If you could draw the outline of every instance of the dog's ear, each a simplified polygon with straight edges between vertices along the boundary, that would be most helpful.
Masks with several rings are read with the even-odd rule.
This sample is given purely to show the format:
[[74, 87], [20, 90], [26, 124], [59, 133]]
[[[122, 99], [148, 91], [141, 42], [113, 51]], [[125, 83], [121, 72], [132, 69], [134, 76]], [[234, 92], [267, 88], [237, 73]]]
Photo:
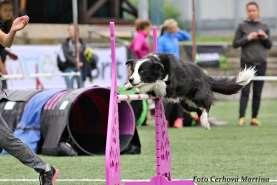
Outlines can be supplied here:
[[164, 69], [164, 70], [166, 74], [170, 74], [171, 73], [171, 69], [173, 65], [174, 66], [177, 65], [178, 61], [176, 61], [176, 57], [174, 55], [170, 54], [160, 54], [158, 55], [160, 60], [158, 61], [163, 65]]
[[133, 73], [136, 60], [134, 59], [130, 59], [128, 60], [127, 61], [125, 64], [127, 65], [128, 74], [128, 76], [129, 78], [132, 74]]
[[125, 64], [128, 65], [132, 65], [133, 66], [136, 61], [135, 59], [128, 59]]
[[147, 59], [148, 58], [153, 62], [159, 62], [160, 60], [159, 56], [157, 54], [151, 53], [147, 55]]
[[165, 72], [164, 67], [160, 62], [153, 62], [153, 70], [155, 74], [155, 76], [156, 74], [158, 78], [162, 80], [165, 76]]

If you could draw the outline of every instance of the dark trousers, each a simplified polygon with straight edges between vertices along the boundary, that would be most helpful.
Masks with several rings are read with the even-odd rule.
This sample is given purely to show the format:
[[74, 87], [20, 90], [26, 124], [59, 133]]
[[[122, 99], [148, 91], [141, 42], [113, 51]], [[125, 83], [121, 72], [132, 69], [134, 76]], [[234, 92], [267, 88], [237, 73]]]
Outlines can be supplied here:
[[[239, 114], [240, 118], [245, 116], [245, 114], [249, 97], [250, 89], [252, 85], [253, 92], [252, 105], [252, 118], [257, 118], [259, 110], [261, 97], [264, 81], [254, 81], [250, 83], [242, 89], [240, 99], [240, 105]], [[256, 76], [263, 76], [266, 74], [266, 70], [267, 64], [268, 63], [264, 62], [257, 65], [249, 64], [242, 63], [240, 67], [245, 68], [245, 66], [250, 67], [255, 66], [256, 71]]]
[[177, 103], [165, 102], [164, 103], [165, 111], [165, 115], [170, 127], [172, 127], [174, 125], [174, 121], [178, 118], [183, 118], [183, 111], [181, 105]]
[[6, 80], [2, 80], [2, 89], [8, 89], [7, 82]]
[[16, 158], [25, 165], [30, 167], [37, 171], [39, 173], [46, 171], [48, 171], [50, 168], [49, 164], [47, 164], [43, 161], [35, 154], [19, 139], [15, 137], [4, 119], [0, 112], [0, 149], [2, 148], [8, 152], [10, 154]]

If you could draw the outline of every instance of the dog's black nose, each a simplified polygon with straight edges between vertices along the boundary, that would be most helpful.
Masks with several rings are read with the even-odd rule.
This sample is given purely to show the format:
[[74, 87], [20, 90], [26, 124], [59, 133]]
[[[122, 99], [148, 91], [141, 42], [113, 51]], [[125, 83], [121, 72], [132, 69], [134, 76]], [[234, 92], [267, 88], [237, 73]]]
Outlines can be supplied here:
[[134, 80], [134, 78], [129, 78], [129, 82], [132, 84]]

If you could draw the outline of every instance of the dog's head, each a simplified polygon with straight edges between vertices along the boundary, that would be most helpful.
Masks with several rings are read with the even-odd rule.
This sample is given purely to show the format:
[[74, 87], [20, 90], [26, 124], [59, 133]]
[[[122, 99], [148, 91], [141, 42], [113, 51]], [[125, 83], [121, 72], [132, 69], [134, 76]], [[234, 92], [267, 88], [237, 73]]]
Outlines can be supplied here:
[[125, 63], [128, 67], [129, 75], [129, 83], [133, 86], [137, 86], [141, 84], [148, 83], [154, 83], [165, 78], [165, 74], [164, 67], [160, 61], [158, 55], [152, 54], [145, 58], [137, 60], [129, 60]]

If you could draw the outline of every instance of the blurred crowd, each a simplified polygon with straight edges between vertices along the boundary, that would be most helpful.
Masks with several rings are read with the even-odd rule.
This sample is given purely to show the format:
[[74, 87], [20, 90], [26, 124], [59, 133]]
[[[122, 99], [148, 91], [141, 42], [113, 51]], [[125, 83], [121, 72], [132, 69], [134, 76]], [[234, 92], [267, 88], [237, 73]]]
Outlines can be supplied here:
[[[267, 26], [261, 21], [260, 16], [259, 5], [255, 2], [250, 1], [246, 5], [247, 18], [238, 26], [233, 43], [234, 48], [241, 47], [242, 51], [241, 60], [241, 68], [248, 67], [254, 67], [257, 71], [256, 75], [264, 76], [266, 72], [266, 54], [267, 50], [271, 48], [270, 32]], [[80, 72], [80, 75], [68, 76], [64, 77], [66, 87], [70, 89], [75, 87], [74, 83], [79, 88], [84, 87], [84, 83], [87, 79], [92, 83], [92, 71], [97, 68], [98, 56], [94, 53], [93, 49], [88, 47], [83, 39], [79, 37], [79, 27], [71, 23], [68, 27], [68, 33], [66, 39], [61, 44], [61, 49], [64, 57], [57, 56], [57, 65], [60, 71], [64, 73]], [[157, 51], [153, 51], [153, 45], [151, 37], [152, 24], [150, 20], [136, 19], [134, 26], [136, 31], [128, 48], [132, 58], [140, 59], [153, 52], [172, 54], [177, 58], [180, 63], [185, 62], [180, 57], [179, 42], [191, 40], [191, 34], [185, 30], [180, 29], [176, 20], [172, 19], [166, 19], [160, 27], [160, 33], [157, 46]], [[263, 86], [263, 81], [258, 81], [252, 83], [242, 90], [240, 101], [239, 118], [239, 125], [245, 125], [245, 118], [246, 107], [249, 97], [250, 88], [253, 84], [252, 112], [253, 110], [251, 125], [258, 126], [260, 123], [257, 118], [260, 105], [261, 97]], [[185, 126], [198, 125], [199, 119], [197, 114], [193, 112], [187, 112], [177, 103], [171, 103], [165, 102], [166, 114], [170, 126], [178, 128]], [[0, 28], [3, 32], [8, 33], [14, 20], [13, 3], [8, 0], [2, 0], [0, 3]], [[8, 49], [0, 45], [0, 73], [3, 75], [7, 74], [5, 62], [8, 57], [13, 60], [17, 60], [17, 55]], [[143, 105], [147, 104], [150, 108], [152, 103], [140, 101], [133, 101], [132, 104], [135, 110], [140, 110]], [[3, 80], [3, 88], [7, 89], [7, 83]], [[144, 124], [147, 120], [147, 116], [142, 120], [140, 124]], [[22, 5], [23, 9], [27, 1], [20, 1]], [[138, 111], [139, 115], [142, 111]], [[139, 121], [140, 116], [137, 116]]]

